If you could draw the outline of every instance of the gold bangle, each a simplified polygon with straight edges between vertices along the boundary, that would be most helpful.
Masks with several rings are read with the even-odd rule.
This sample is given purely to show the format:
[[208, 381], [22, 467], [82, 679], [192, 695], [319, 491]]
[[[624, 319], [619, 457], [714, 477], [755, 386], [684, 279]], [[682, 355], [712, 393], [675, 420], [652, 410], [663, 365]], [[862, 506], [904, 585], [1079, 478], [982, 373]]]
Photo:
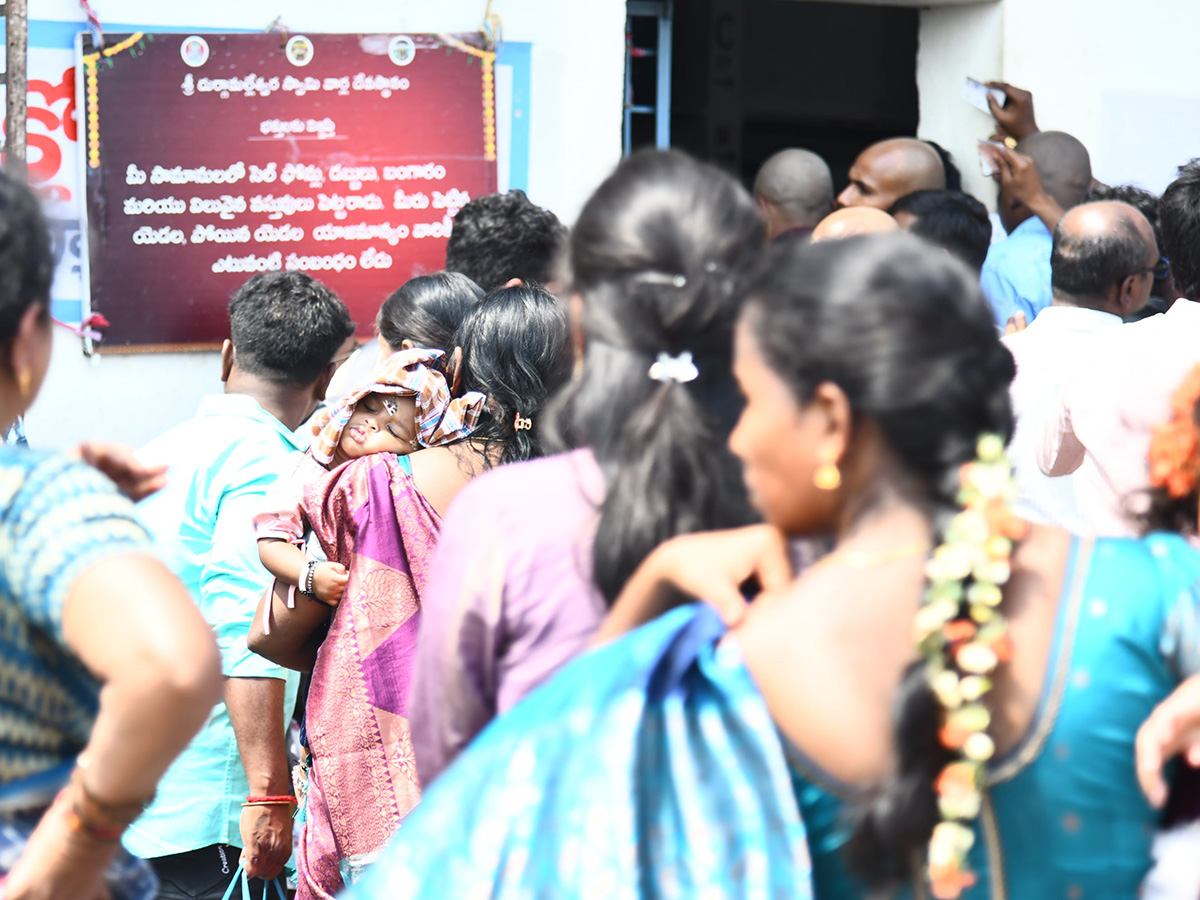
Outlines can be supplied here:
[[276, 801], [251, 801], [243, 802], [242, 807], [275, 806], [290, 806], [294, 807], [298, 805], [295, 801], [287, 801], [280, 800]]

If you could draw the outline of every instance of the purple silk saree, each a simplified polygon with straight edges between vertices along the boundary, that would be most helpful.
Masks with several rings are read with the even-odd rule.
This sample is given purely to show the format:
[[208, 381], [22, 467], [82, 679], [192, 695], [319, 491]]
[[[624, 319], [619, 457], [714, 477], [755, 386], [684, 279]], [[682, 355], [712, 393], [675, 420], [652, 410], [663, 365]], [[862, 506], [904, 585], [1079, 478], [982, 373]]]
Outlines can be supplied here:
[[420, 602], [441, 524], [440, 517], [413, 485], [406, 461], [391, 454], [376, 454], [347, 463], [305, 487], [302, 510], [330, 560], [345, 564], [349, 574], [347, 588], [318, 653], [306, 709], [308, 741], [312, 759], [298, 863], [299, 870], [297, 900], [330, 897], [358, 878], [418, 801], [420, 793], [406, 711], [420, 614]]

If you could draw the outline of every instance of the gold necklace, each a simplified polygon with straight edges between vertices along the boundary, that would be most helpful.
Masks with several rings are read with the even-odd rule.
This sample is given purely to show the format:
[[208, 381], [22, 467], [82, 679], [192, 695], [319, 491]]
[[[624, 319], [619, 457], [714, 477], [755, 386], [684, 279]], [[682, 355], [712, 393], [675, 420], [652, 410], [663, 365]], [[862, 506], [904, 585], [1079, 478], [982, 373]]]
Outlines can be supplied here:
[[860, 551], [834, 551], [815, 562], [809, 569], [827, 566], [842, 566], [862, 570], [878, 567], [898, 560], [926, 553], [931, 549], [929, 541], [915, 541], [891, 550], [873, 554]]

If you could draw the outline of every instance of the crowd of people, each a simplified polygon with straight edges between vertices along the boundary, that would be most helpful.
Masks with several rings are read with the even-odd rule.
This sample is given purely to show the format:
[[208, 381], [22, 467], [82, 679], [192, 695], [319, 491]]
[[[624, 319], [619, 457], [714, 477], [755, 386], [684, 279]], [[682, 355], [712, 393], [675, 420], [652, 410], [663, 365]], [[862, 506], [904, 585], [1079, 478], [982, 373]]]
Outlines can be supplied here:
[[[233, 294], [217, 392], [191, 417], [137, 451], [88, 443], [71, 457], [17, 446], [0, 452], [0, 897], [198, 900], [244, 897], [676, 897], [1193, 898], [1200, 890], [1200, 381], [1200, 159], [1186, 163], [1163, 195], [1093, 181], [1087, 149], [1072, 136], [1038, 129], [1030, 93], [999, 84], [1008, 102], [991, 101], [997, 132], [981, 151], [995, 173], [1002, 240], [940, 145], [904, 136], [863, 149], [841, 194], [818, 154], [790, 147], [767, 160], [749, 192], [728, 174], [676, 151], [639, 151], [619, 163], [568, 228], [517, 190], [471, 200], [455, 218], [443, 272], [411, 278], [383, 302], [366, 345], [339, 297], [302, 271], [255, 275]], [[34, 402], [49, 363], [51, 254], [45, 221], [29, 188], [0, 173], [0, 425], [9, 428]]]

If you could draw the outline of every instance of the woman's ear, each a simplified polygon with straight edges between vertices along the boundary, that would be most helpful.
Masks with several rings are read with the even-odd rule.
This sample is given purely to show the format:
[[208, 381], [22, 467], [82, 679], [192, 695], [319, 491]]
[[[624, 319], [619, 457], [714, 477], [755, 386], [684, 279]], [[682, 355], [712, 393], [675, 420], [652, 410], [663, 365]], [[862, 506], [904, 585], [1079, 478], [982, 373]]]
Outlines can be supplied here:
[[822, 461], [839, 464], [845, 455], [850, 442], [852, 426], [852, 415], [849, 400], [841, 387], [832, 382], [821, 382], [814, 391], [812, 399], [808, 405], [811, 410], [819, 415], [822, 434], [821, 443], [818, 454]]
[[460, 391], [462, 362], [463, 353], [461, 347], [456, 347], [451, 354], [447, 363], [447, 372], [450, 382], [450, 391], [452, 396], [458, 396]]
[[52, 337], [49, 333], [49, 318], [45, 306], [39, 303], [33, 303], [22, 314], [17, 329], [8, 346], [8, 363], [11, 374], [18, 387], [23, 403], [26, 407], [31, 404], [39, 389], [47, 367]]
[[405, 339], [401, 343], [401, 348], [400, 346], [401, 351], [415, 349], [416, 347], [415, 343], [409, 339]]

